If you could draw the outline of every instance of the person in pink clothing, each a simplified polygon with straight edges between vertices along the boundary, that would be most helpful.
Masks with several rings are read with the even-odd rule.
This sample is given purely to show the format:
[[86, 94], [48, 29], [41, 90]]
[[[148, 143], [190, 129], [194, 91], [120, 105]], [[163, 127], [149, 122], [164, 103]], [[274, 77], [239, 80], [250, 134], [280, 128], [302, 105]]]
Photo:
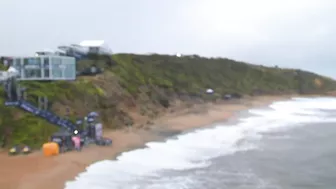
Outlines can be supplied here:
[[74, 133], [76, 135], [72, 136], [72, 140], [74, 144], [76, 150], [79, 151], [81, 150], [81, 146], [80, 137], [78, 134], [78, 133], [77, 129]]

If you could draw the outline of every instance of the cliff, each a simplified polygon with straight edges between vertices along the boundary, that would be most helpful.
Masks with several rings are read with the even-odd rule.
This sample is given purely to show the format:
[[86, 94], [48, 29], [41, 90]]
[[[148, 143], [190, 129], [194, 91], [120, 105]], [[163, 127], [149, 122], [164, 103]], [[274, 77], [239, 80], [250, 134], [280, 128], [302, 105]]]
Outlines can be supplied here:
[[[150, 124], [152, 120], [168, 111], [179, 101], [190, 104], [223, 99], [226, 94], [236, 94], [233, 96], [250, 95], [275, 95], [299, 93], [304, 94], [323, 94], [336, 89], [336, 81], [307, 71], [254, 65], [223, 58], [206, 58], [195, 55], [180, 57], [154, 54], [152, 55], [117, 54], [112, 57], [94, 57], [90, 60], [85, 60], [78, 63], [78, 70], [82, 71], [86, 66], [95, 65], [103, 69], [104, 73], [94, 76], [80, 76], [76, 81], [44, 82], [22, 82], [28, 89], [27, 93], [30, 102], [37, 103], [37, 96], [47, 96], [50, 101], [50, 109], [60, 115], [65, 115], [65, 109], [69, 107], [71, 119], [84, 116], [90, 111], [98, 111], [105, 127], [113, 129], [128, 126], [138, 127]], [[3, 147], [15, 144], [25, 144], [35, 147], [40, 147], [57, 128], [43, 120], [13, 107], [4, 107], [4, 90], [0, 90], [0, 143]], [[205, 94], [205, 90], [209, 88], [213, 89], [214, 93], [210, 95]]]

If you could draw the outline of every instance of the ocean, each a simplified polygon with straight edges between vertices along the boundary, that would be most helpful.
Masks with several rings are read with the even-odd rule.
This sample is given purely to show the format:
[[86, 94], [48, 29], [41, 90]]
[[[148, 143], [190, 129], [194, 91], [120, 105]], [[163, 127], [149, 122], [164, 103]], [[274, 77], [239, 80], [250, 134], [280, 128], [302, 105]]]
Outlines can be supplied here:
[[276, 102], [268, 106], [241, 112], [240, 120], [233, 122], [220, 123], [172, 137], [162, 142], [150, 142], [146, 144], [146, 148], [123, 153], [115, 160], [108, 160], [95, 163], [88, 167], [86, 172], [79, 174], [76, 180], [67, 182], [65, 189], [336, 189], [336, 144], [336, 104], [336, 98], [319, 97], [321, 98], [294, 98], [289, 100]]

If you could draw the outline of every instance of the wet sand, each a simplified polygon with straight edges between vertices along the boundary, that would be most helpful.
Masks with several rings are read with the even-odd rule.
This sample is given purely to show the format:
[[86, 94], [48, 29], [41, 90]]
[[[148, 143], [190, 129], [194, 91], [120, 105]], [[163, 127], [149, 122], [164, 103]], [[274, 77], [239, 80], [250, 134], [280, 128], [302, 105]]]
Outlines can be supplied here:
[[70, 152], [57, 156], [48, 158], [43, 156], [41, 152], [36, 152], [26, 156], [21, 156], [9, 157], [6, 152], [0, 153], [0, 189], [63, 189], [65, 181], [75, 179], [76, 175], [84, 171], [87, 166], [97, 161], [116, 158], [120, 153], [144, 146], [146, 142], [163, 139], [176, 134], [209, 125], [215, 122], [224, 121], [230, 119], [235, 119], [235, 112], [253, 107], [263, 106], [271, 103], [275, 101], [282, 100], [290, 98], [290, 96], [264, 96], [262, 97], [249, 97], [244, 99], [198, 105], [176, 111], [160, 118], [154, 124], [149, 127], [140, 129], [129, 129], [113, 131], [105, 131], [104, 135], [109, 138], [113, 138], [113, 145], [109, 147], [99, 147], [93, 145], [85, 148], [80, 152]]

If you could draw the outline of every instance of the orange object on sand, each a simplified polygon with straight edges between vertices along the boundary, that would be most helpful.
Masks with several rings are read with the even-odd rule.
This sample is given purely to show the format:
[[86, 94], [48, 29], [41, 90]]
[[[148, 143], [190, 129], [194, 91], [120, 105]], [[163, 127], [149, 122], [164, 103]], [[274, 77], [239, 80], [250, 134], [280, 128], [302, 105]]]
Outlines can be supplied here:
[[49, 142], [44, 144], [43, 145], [43, 152], [44, 156], [48, 157], [52, 156], [60, 154], [59, 153], [59, 145], [57, 143], [53, 142]]

